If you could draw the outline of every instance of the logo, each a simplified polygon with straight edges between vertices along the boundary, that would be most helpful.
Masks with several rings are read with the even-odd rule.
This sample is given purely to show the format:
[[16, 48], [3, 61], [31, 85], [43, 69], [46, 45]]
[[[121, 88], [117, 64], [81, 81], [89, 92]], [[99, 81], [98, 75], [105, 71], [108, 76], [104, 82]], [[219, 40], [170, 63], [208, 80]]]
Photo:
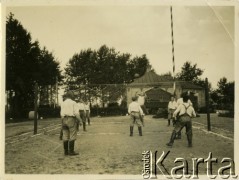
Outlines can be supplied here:
[[[212, 158], [212, 154], [210, 151], [208, 156], [206, 159], [202, 158], [192, 158], [191, 161], [192, 167], [189, 169], [193, 169], [192, 170], [190, 174], [189, 171], [188, 161], [184, 158], [177, 158], [172, 162], [176, 165], [172, 167], [167, 167], [164, 163], [165, 159], [169, 156], [170, 152], [169, 150], [166, 154], [164, 150], [159, 158], [157, 156], [157, 151], [154, 152], [154, 157], [152, 152], [150, 151], [145, 151], [141, 154], [143, 155], [142, 162], [143, 160], [143, 166], [142, 175], [144, 179], [157, 179], [157, 175], [162, 175], [168, 179], [179, 179], [183, 178], [192, 179], [198, 179], [199, 177], [199, 165], [204, 166], [207, 170], [206, 175], [211, 179], [215, 179], [218, 177], [222, 179], [226, 179], [230, 178], [237, 179], [238, 175], [235, 175], [234, 170], [235, 172], [235, 165], [234, 161], [230, 158], [224, 158], [220, 161], [216, 158]], [[220, 163], [221, 167], [217, 170], [217, 174], [213, 174], [213, 164], [215, 164], [216, 163]]]

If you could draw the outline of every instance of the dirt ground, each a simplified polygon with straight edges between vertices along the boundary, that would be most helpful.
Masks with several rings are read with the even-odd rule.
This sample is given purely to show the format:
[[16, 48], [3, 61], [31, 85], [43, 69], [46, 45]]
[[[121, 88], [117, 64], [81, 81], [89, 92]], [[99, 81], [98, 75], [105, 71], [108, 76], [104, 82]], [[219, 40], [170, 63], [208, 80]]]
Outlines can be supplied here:
[[[155, 119], [149, 115], [145, 117], [145, 126], [143, 129], [143, 136], [139, 137], [137, 126], [134, 127], [134, 137], [129, 137], [129, 116], [107, 117], [96, 117], [92, 118], [92, 125], [87, 127], [87, 132], [83, 132], [81, 127], [75, 146], [76, 151], [80, 153], [78, 156], [64, 156], [62, 141], [59, 141], [60, 119], [47, 119], [39, 120], [38, 125], [38, 134], [33, 136], [33, 122], [27, 122], [10, 124], [6, 124], [5, 135], [6, 133], [5, 150], [5, 174], [70, 174], [85, 175], [89, 174], [102, 175], [141, 175], [143, 169], [142, 152], [149, 150], [154, 154], [158, 150], [157, 159], [161, 156], [162, 152], [170, 152], [164, 162], [165, 167], [169, 170], [178, 165], [174, 163], [174, 160], [179, 157], [185, 158], [188, 162], [189, 168], [189, 173], [192, 172], [192, 158], [207, 158], [211, 152], [213, 158], [218, 158], [218, 163], [213, 163], [213, 172], [217, 173], [218, 168], [222, 167], [221, 160], [225, 157], [233, 158], [234, 151], [233, 132], [233, 119], [229, 118], [220, 118], [213, 114], [211, 121], [213, 133], [208, 133], [206, 125], [206, 115], [194, 119], [193, 127], [193, 147], [188, 149], [185, 130], [182, 131], [182, 140], [175, 140], [174, 146], [170, 148], [165, 145], [169, 140], [173, 127], [167, 127], [167, 119]], [[199, 165], [199, 174], [207, 174], [207, 167], [206, 162]]]

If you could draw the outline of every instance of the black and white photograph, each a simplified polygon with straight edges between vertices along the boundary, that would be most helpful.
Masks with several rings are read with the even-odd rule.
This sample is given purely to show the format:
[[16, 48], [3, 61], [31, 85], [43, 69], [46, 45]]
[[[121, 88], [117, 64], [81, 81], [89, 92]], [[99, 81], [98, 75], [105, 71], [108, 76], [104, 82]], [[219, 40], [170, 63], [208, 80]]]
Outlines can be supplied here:
[[1, 31], [2, 35], [1, 70], [1, 106], [2, 112], [1, 137], [2, 151], [1, 179], [30, 179], [37, 177], [48, 179], [193, 179], [199, 178], [218, 179], [239, 178], [236, 145], [238, 141], [236, 134], [237, 101], [235, 99], [237, 66], [239, 65], [237, 56], [238, 46], [238, 3], [234, 1], [199, 1], [195, 4], [187, 1], [183, 3], [145, 0], [135, 1], [92, 0], [50, 1], [5, 0], [1, 5]]

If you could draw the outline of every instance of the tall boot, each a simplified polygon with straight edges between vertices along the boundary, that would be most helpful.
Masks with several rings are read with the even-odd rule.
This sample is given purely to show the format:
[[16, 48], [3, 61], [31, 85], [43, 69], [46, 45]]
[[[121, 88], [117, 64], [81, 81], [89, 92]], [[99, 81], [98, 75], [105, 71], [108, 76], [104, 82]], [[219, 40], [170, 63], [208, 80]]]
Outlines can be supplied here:
[[69, 155], [68, 148], [69, 141], [67, 140], [68, 141], [63, 141], [64, 153], [64, 155]]
[[130, 136], [133, 136], [133, 126], [130, 126]]
[[139, 135], [140, 136], [142, 136], [142, 127], [138, 127]]
[[192, 147], [192, 134], [187, 134], [188, 146], [188, 147]]
[[168, 126], [170, 126], [170, 119], [168, 119]]
[[176, 130], [175, 132], [174, 129], [171, 135], [171, 137], [169, 143], [166, 144], [167, 146], [172, 147], [174, 142], [174, 140], [176, 136], [177, 132], [176, 134]]
[[90, 125], [90, 118], [88, 118], [88, 125]]
[[87, 131], [86, 128], [86, 122], [83, 122], [83, 131]]
[[176, 138], [174, 139], [178, 140], [176, 139], [181, 139], [181, 131], [180, 131], [176, 134]]
[[69, 154], [70, 156], [79, 155], [79, 153], [76, 153], [74, 150], [74, 148], [75, 140], [71, 140], [73, 141], [69, 141]]
[[62, 140], [63, 138], [63, 131], [61, 127], [59, 139]]

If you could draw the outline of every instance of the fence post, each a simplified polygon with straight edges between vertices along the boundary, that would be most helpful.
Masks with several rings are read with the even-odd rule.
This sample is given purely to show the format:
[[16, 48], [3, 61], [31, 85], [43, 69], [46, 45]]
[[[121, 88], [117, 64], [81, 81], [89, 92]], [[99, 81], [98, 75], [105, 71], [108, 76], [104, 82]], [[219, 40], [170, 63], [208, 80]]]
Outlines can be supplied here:
[[34, 134], [37, 134], [37, 125], [38, 111], [38, 84], [36, 81], [34, 91], [35, 91], [34, 102]]
[[205, 92], [206, 104], [207, 118], [207, 123], [208, 131], [211, 131], [210, 114], [209, 103], [209, 93], [208, 82], [208, 78], [206, 78], [205, 80], [205, 84], [206, 88], [205, 86]]

